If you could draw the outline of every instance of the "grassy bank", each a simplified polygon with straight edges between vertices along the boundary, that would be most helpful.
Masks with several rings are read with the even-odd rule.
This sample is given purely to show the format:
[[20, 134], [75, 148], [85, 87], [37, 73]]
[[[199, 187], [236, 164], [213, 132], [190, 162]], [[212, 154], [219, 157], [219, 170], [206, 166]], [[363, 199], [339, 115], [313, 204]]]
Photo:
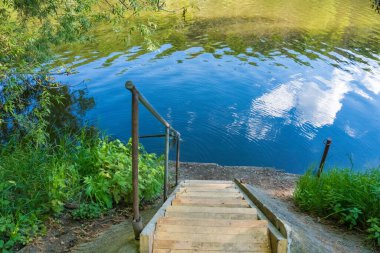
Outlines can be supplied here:
[[319, 179], [310, 171], [301, 177], [297, 183], [294, 195], [294, 200], [301, 210], [315, 214], [324, 219], [328, 219], [335, 220], [351, 229], [355, 229], [368, 232], [368, 239], [372, 241], [375, 245], [380, 246], [380, 169], [374, 169], [364, 172], [356, 172], [349, 169], [333, 169], [323, 173]]
[[[103, 139], [98, 136], [88, 137], [82, 134], [61, 140], [58, 145], [47, 145], [37, 146], [30, 144], [23, 144], [10, 142], [0, 147], [0, 250], [4, 252], [16, 250], [33, 239], [34, 237], [45, 233], [46, 229], [44, 223], [47, 219], [58, 218], [62, 212], [68, 212], [67, 206], [76, 207], [70, 211], [73, 219], [85, 219], [98, 217], [116, 204], [130, 205], [131, 201], [131, 172], [130, 143], [124, 144], [117, 140], [112, 140]], [[141, 146], [140, 167], [140, 198], [147, 200], [155, 198], [161, 190], [163, 178], [163, 170], [161, 159], [152, 154], [148, 154]]]

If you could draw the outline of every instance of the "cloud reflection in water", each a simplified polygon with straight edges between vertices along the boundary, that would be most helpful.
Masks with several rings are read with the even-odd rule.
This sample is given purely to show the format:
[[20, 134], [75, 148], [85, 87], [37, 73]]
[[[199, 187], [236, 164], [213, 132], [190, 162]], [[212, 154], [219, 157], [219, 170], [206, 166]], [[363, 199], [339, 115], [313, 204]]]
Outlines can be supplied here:
[[[337, 68], [333, 69], [330, 81], [320, 76], [313, 77], [309, 80], [302, 76], [298, 75], [288, 82], [280, 85], [252, 101], [250, 109], [250, 115], [246, 121], [247, 131], [247, 138], [250, 140], [274, 140], [277, 132], [285, 125], [292, 124], [299, 128], [301, 135], [310, 140], [316, 136], [318, 129], [327, 126], [333, 125], [338, 113], [343, 107], [342, 101], [348, 92], [353, 92], [369, 100], [373, 100], [372, 96], [380, 93], [380, 71], [374, 69], [371, 71], [366, 71], [357, 66], [351, 66], [346, 70], [342, 70]], [[281, 126], [274, 126], [270, 118], [283, 118]], [[350, 137], [355, 137], [355, 129], [348, 127], [346, 132]], [[357, 86], [359, 82], [363, 87]]]

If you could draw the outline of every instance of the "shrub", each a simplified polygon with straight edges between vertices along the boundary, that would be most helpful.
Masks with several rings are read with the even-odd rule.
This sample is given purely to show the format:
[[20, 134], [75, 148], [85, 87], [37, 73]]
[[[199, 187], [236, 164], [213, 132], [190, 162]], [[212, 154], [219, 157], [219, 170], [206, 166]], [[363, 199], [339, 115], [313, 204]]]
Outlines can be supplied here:
[[[131, 143], [125, 144], [118, 140], [101, 139], [98, 135], [88, 137], [82, 133], [62, 139], [58, 145], [49, 145], [17, 144], [10, 142], [4, 146], [0, 146], [0, 250], [6, 251], [27, 243], [35, 236], [44, 233], [45, 229], [43, 222], [46, 217], [59, 215], [64, 209], [64, 204], [68, 202], [80, 203], [79, 209], [72, 212], [74, 219], [85, 219], [99, 217], [105, 210], [122, 201], [131, 202]], [[139, 166], [140, 170], [140, 197], [148, 200], [157, 196], [162, 189], [163, 173], [162, 159], [153, 154], [149, 154], [140, 146]]]
[[301, 210], [313, 213], [324, 218], [334, 219], [347, 226], [351, 229], [357, 228], [367, 230], [369, 234], [368, 238], [373, 240], [380, 247], [379, 219], [380, 217], [380, 169], [374, 169], [364, 172], [356, 172], [349, 169], [333, 169], [323, 173], [320, 178], [316, 177], [311, 170], [301, 177], [297, 183], [294, 195], [295, 202]]

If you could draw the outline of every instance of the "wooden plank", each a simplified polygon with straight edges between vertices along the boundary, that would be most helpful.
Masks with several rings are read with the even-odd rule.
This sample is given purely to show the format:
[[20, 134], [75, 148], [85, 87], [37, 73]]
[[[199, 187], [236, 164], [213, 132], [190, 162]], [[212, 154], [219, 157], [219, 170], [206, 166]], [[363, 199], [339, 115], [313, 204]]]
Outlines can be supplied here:
[[206, 234], [184, 233], [173, 233], [167, 232], [157, 231], [154, 236], [154, 240], [168, 240], [168, 239], [176, 241], [207, 242], [231, 243], [243, 244], [256, 243], [269, 243], [268, 236], [265, 230], [264, 232], [258, 230], [257, 233], [251, 234]]
[[207, 198], [209, 199], [201, 198], [175, 198], [172, 202], [173, 207], [174, 206], [194, 206], [215, 207], [227, 207], [234, 208], [245, 207], [249, 207], [249, 204], [245, 201], [241, 199], [216, 198]]
[[[200, 250], [195, 251], [193, 250], [181, 250], [163, 249], [156, 249], [152, 252], [157, 253], [195, 253], [193, 252], [200, 253], [232, 253], [229, 251], [218, 251]], [[239, 253], [253, 253], [256, 251], [239, 251]]]
[[257, 210], [254, 208], [235, 208], [215, 207], [206, 207], [186, 206], [168, 206], [166, 210], [168, 212], [179, 212], [190, 213], [194, 212], [207, 213], [218, 213], [247, 214], [257, 214]]
[[204, 183], [221, 184], [230, 184], [234, 182], [230, 180], [225, 181], [227, 180], [184, 180], [183, 183]]
[[180, 185], [183, 187], [190, 188], [197, 188], [202, 187], [207, 188], [222, 189], [235, 188], [236, 186], [236, 185], [231, 183], [227, 184], [213, 184], [199, 183], [195, 183], [187, 184], [189, 183], [185, 183]]
[[238, 195], [228, 195], [230, 196], [222, 195], [209, 195], [197, 196], [186, 194], [179, 193], [175, 195], [177, 198], [186, 199], [228, 199], [243, 200], [243, 197]]
[[171, 212], [166, 214], [168, 215], [166, 216], [173, 217], [178, 217], [187, 218], [185, 217], [196, 219], [214, 219], [212, 218], [219, 219], [242, 220], [257, 219], [257, 215], [255, 214], [239, 214], [219, 213], [206, 213], [202, 212], [198, 213], [194, 212], [192, 213], [178, 212]]
[[240, 220], [218, 219], [201, 219], [195, 220], [190, 218], [168, 217], [161, 217], [157, 222], [158, 225], [162, 224], [165, 225], [171, 225], [192, 226], [215, 227], [242, 227], [240, 228], [249, 227], [255, 227], [259, 228], [267, 226], [268, 222], [263, 220]]
[[194, 252], [200, 250], [219, 251], [217, 250], [231, 252], [251, 251], [256, 252], [270, 252], [270, 249], [267, 243], [251, 243], [253, 242], [247, 243], [230, 243], [208, 242], [197, 242], [185, 241], [163, 240], [155, 240], [153, 245], [154, 249], [160, 249], [183, 250], [193, 250]]
[[204, 187], [195, 187], [191, 188], [187, 187], [181, 187], [179, 191], [180, 192], [210, 192], [227, 193], [239, 193], [239, 190], [235, 188], [220, 189], [216, 189]]
[[250, 207], [246, 201], [241, 197], [243, 196], [235, 197], [228, 197], [215, 195], [213, 196], [200, 196], [202, 197], [196, 196], [189, 196], [183, 195], [185, 196], [180, 195], [176, 195], [176, 196], [175, 200], [182, 201], [182, 200], [186, 202], [187, 201], [198, 202], [203, 203], [209, 201], [210, 201], [210, 203], [216, 202], [217, 203], [222, 202], [229, 203], [233, 203], [238, 204], [236, 203], [245, 204], [245, 206]]
[[217, 198], [221, 197], [226, 198], [224, 197], [233, 198], [242, 198], [242, 195], [239, 193], [232, 193], [226, 192], [222, 193], [210, 192], [178, 192], [180, 193], [176, 193], [176, 197], [190, 197], [205, 198], [209, 197], [210, 198]]
[[184, 183], [180, 184], [184, 187], [188, 187], [186, 186], [193, 187], [222, 187], [220, 188], [229, 187], [236, 187], [236, 186], [233, 182], [225, 183], [216, 184], [210, 183], [194, 183], [190, 182], [192, 183]]
[[263, 234], [267, 234], [268, 230], [267, 226], [257, 227], [232, 227], [228, 226], [222, 227], [197, 226], [172, 225], [161, 224], [156, 225], [156, 232], [179, 233], [186, 233], [203, 234], [226, 235], [236, 235], [243, 234], [248, 235]]
[[274, 213], [268, 208], [255, 196], [252, 188], [248, 185], [240, 183], [236, 178], [234, 181], [238, 186], [240, 190], [241, 188], [241, 193], [250, 205], [252, 207], [258, 209], [258, 217], [262, 220], [268, 220], [268, 228], [271, 246], [273, 253], [285, 253], [288, 251], [287, 230], [285, 225], [282, 220], [278, 219]]

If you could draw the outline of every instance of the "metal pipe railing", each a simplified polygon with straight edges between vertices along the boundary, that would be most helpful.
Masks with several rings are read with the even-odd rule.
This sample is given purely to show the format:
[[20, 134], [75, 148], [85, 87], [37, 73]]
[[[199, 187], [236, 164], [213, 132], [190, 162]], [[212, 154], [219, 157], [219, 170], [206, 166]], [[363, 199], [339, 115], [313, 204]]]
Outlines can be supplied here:
[[143, 95], [137, 90], [135, 86], [131, 81], [127, 81], [126, 84], [126, 88], [132, 92], [133, 93], [135, 92], [138, 96], [139, 100], [148, 110], [154, 117], [166, 127], [170, 129], [176, 136], [179, 135], [179, 132], [178, 132], [161, 116], [153, 107]]
[[177, 142], [176, 149], [176, 185], [178, 185], [178, 174], [180, 163], [179, 164], [180, 154], [180, 133], [173, 128], [153, 107], [141, 93], [137, 90], [135, 86], [131, 81], [127, 81], [125, 86], [132, 94], [132, 174], [133, 196], [133, 221], [132, 223], [136, 240], [138, 240], [143, 227], [139, 211], [138, 176], [138, 155], [139, 138], [138, 134], [139, 122], [139, 113], [138, 102], [141, 102], [146, 108], [165, 128], [165, 134], [143, 136], [144, 138], [157, 137], [165, 137], [165, 159], [164, 182], [164, 201], [166, 201], [168, 193], [169, 169], [169, 151], [170, 147], [169, 143], [172, 136]]
[[176, 141], [177, 146], [176, 147], [176, 174], [175, 172], [176, 178], [176, 185], [178, 185], [179, 175], [180, 158], [180, 137], [178, 134]]
[[169, 157], [170, 139], [169, 133], [170, 135], [170, 131], [169, 127], [166, 127], [165, 132], [165, 161], [164, 180], [164, 201], [168, 200], [167, 199], [168, 191], [168, 183], [169, 179], [168, 177]]
[[132, 172], [133, 206], [133, 215], [134, 213], [132, 224], [136, 239], [139, 239], [139, 235], [143, 228], [142, 221], [139, 211], [139, 204], [138, 181], [138, 165], [139, 139], [138, 139], [139, 121], [138, 95], [136, 92], [132, 92]]

